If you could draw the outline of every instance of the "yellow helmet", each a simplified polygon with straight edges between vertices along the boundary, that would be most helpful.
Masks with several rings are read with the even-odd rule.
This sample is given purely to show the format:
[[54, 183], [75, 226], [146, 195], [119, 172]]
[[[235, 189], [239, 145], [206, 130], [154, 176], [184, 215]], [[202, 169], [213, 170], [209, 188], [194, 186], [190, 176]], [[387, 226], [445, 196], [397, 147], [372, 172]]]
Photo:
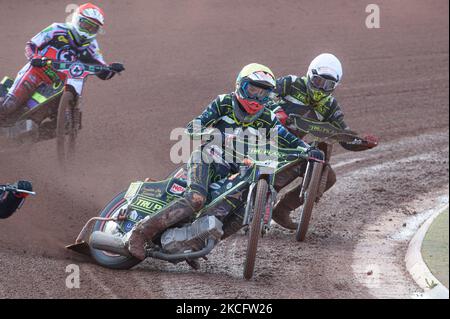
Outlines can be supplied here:
[[263, 72], [271, 76], [272, 80], [273, 81], [268, 80], [272, 83], [268, 83], [269, 86], [271, 86], [275, 87], [275, 76], [271, 69], [261, 64], [256, 63], [252, 63], [243, 67], [241, 71], [239, 73], [236, 80], [236, 90], [238, 90], [243, 78], [250, 77], [253, 73]]
[[239, 73], [236, 80], [235, 94], [239, 105], [234, 105], [234, 113], [239, 121], [248, 123], [254, 121], [261, 115], [264, 110], [264, 105], [269, 101], [269, 95], [275, 88], [276, 83], [274, 73], [267, 67], [257, 63], [252, 63], [245, 66]]

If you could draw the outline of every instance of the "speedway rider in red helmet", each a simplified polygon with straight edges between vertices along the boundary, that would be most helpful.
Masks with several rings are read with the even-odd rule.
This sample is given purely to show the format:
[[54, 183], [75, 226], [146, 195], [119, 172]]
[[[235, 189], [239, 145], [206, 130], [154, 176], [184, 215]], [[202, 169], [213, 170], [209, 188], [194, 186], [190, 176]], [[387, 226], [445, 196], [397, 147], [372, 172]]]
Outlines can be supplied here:
[[[103, 26], [105, 17], [103, 10], [90, 3], [80, 5], [73, 15], [72, 23], [54, 23], [36, 35], [26, 44], [25, 55], [29, 61], [19, 72], [13, 84], [4, 100], [0, 98], [0, 120], [4, 119], [20, 110], [20, 106], [24, 104], [32, 95], [39, 86], [44, 83], [52, 84], [51, 73], [53, 72], [48, 66], [44, 67], [35, 67], [30, 64], [31, 59], [39, 59], [46, 58], [54, 60], [70, 62], [78, 60], [85, 63], [98, 64], [106, 64], [100, 51], [96, 38], [97, 35]], [[124, 70], [123, 64], [118, 63], [114, 63], [110, 65], [113, 71], [105, 71], [97, 76], [103, 80], [107, 80], [112, 78], [116, 72], [120, 72]], [[64, 78], [64, 74], [57, 74], [62, 78]]]

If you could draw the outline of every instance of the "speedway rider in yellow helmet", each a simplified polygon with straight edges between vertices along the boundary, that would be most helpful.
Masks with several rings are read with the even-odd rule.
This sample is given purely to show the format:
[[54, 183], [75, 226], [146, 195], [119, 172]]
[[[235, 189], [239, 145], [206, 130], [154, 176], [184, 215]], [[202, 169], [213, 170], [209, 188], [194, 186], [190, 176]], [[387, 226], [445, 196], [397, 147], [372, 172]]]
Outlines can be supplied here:
[[[209, 128], [214, 128], [222, 134], [230, 131], [237, 132], [245, 129], [263, 132], [265, 129], [266, 139], [271, 137], [271, 131], [277, 130], [277, 140], [279, 147], [301, 148], [307, 153], [310, 147], [287, 131], [279, 122], [273, 112], [265, 107], [275, 87], [275, 78], [273, 72], [264, 65], [253, 63], [244, 67], [239, 74], [236, 81], [236, 87], [234, 92], [220, 95], [208, 105], [205, 111], [187, 125], [187, 132], [193, 137]], [[148, 217], [136, 224], [127, 243], [128, 248], [132, 255], [141, 260], [145, 259], [145, 243], [155, 238], [164, 230], [184, 220], [191, 218], [204, 206], [207, 199], [208, 189], [212, 178], [219, 174], [219, 178], [227, 177], [231, 173], [235, 173], [239, 167], [237, 163], [227, 163], [228, 171], [223, 172], [215, 162], [205, 160], [204, 144], [192, 153], [188, 165], [188, 185], [183, 197], [174, 201], [156, 214]], [[317, 150], [310, 150], [310, 155], [315, 157]]]

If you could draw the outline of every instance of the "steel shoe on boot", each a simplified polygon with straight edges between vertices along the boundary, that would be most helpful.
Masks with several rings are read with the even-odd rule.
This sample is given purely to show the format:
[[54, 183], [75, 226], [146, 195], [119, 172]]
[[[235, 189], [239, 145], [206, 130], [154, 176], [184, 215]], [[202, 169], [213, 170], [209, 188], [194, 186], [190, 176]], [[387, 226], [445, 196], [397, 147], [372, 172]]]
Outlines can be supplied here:
[[131, 235], [125, 245], [131, 254], [132, 255], [140, 260], [144, 260], [146, 257], [146, 251], [145, 251], [147, 240], [143, 230], [144, 228], [144, 223], [151, 223], [150, 219], [151, 218], [147, 217], [136, 224], [131, 231]]
[[133, 256], [141, 260], [146, 259], [146, 254], [145, 247], [147, 242], [153, 240], [158, 235], [168, 228], [192, 216], [195, 211], [192, 207], [189, 201], [184, 198], [176, 200], [156, 214], [145, 218], [136, 224], [132, 230], [131, 235], [126, 244], [128, 249]]

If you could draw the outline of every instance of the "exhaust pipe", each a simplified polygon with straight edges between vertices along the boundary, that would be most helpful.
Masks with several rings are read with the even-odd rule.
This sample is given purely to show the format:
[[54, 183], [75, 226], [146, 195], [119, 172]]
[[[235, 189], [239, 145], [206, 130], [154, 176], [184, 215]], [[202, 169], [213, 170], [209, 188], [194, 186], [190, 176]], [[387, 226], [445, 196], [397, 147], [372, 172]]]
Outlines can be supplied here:
[[[132, 257], [129, 251], [126, 247], [125, 243], [120, 237], [112, 235], [99, 231], [94, 231], [91, 235], [89, 241], [89, 246], [95, 249], [105, 251], [127, 257]], [[211, 252], [214, 247], [216, 242], [214, 239], [210, 238], [207, 243], [207, 244], [203, 249], [199, 251], [182, 253], [174, 254], [168, 254], [160, 252], [147, 251], [147, 257], [150, 257], [158, 259], [176, 263], [188, 259], [196, 259], [205, 256]]]
[[130, 253], [126, 247], [125, 242], [120, 237], [112, 235], [99, 231], [94, 231], [91, 235], [89, 239], [89, 246], [95, 249], [106, 251], [112, 253], [118, 254], [122, 256], [131, 257]]
[[191, 252], [182, 253], [174, 254], [168, 254], [160, 252], [147, 252], [147, 257], [150, 257], [166, 261], [173, 262], [178, 262], [183, 261], [189, 259], [195, 259], [206, 256], [206, 255], [210, 253], [215, 246], [216, 241], [212, 238], [209, 238], [206, 246], [202, 250]]

